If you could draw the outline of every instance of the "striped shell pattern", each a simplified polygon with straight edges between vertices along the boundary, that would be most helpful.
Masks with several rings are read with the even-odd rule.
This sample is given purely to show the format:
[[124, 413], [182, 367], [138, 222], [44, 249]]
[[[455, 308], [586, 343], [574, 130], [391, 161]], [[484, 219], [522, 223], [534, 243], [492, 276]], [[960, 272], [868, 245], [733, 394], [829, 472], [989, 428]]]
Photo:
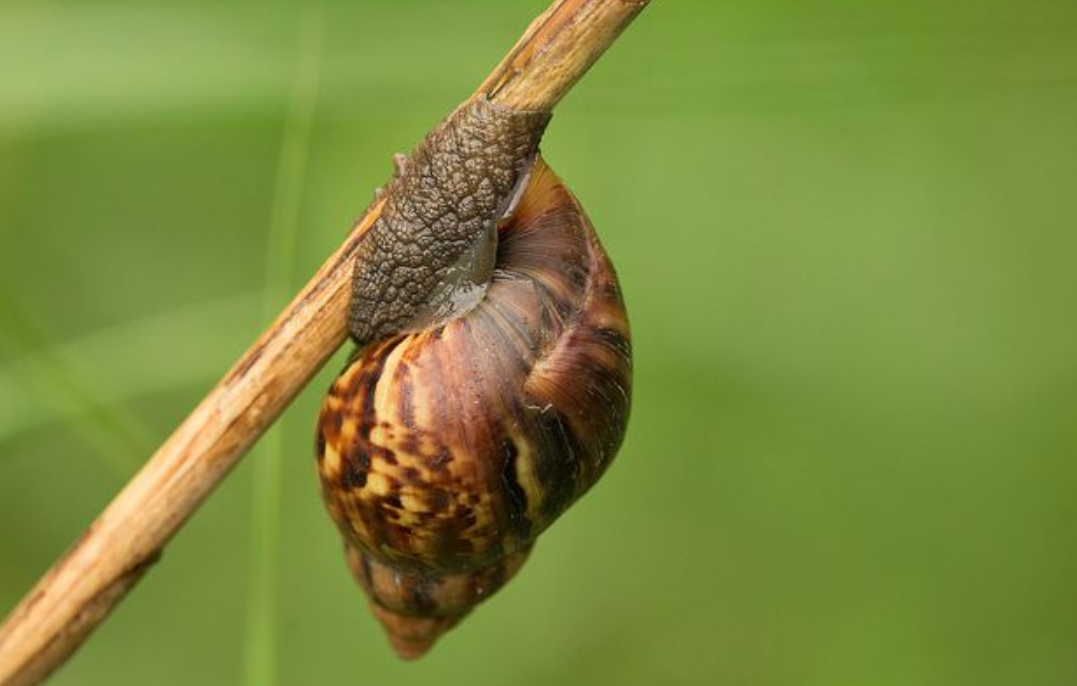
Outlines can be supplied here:
[[346, 558], [397, 652], [404, 657], [418, 657], [475, 605], [499, 589], [523, 564], [537, 536], [594, 484], [609, 465], [622, 440], [629, 410], [631, 367], [628, 321], [615, 273], [577, 200], [538, 156], [514, 212], [497, 226], [497, 250], [492, 279], [481, 301], [469, 312], [436, 327], [377, 340], [358, 350], [330, 389], [317, 424], [317, 463], [324, 500], [345, 541]]

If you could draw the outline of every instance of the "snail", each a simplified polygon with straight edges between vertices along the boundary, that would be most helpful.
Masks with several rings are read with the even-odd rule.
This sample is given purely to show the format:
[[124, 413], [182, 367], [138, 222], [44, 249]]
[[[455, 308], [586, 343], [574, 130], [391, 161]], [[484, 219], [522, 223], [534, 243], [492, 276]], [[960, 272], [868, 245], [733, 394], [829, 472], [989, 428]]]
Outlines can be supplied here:
[[631, 361], [628, 321], [615, 272], [580, 204], [537, 152], [550, 113], [518, 111], [478, 98], [452, 112], [403, 162], [385, 190], [382, 213], [363, 239], [354, 272], [349, 329], [359, 346], [324, 400], [317, 428], [317, 464], [323, 499], [344, 540], [347, 562], [398, 655], [411, 659], [425, 653], [440, 636], [519, 571], [539, 534], [595, 483], [608, 467], [623, 439], [630, 405]]

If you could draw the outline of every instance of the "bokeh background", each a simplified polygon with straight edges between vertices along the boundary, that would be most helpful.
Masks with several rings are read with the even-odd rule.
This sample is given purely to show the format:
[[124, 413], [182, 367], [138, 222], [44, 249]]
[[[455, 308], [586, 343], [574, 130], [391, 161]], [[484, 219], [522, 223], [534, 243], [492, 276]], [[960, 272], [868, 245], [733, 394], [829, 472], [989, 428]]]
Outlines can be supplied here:
[[[619, 268], [633, 320], [637, 369], [633, 418], [625, 446], [607, 478], [543, 538], [521, 576], [415, 665], [395, 660], [342, 562], [339, 540], [316, 494], [311, 431], [320, 397], [343, 360], [335, 359], [167, 549], [161, 562], [52, 684], [420, 684], [1057, 685], [1077, 683], [1077, 10], [1073, 0], [657, 0], [559, 108], [543, 148], [583, 201]], [[476, 86], [546, 0], [283, 2], [6, 0], [0, 7], [0, 613], [8, 610], [105, 504], [336, 245], [390, 172], [390, 153], [406, 149]]]

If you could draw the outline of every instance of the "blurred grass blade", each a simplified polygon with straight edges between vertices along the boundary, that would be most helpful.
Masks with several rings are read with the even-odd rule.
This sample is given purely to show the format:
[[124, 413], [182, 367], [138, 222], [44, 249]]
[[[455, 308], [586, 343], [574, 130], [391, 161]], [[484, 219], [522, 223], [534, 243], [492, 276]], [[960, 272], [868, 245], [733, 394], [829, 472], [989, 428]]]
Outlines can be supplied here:
[[[74, 409], [79, 418], [71, 423], [71, 427], [83, 443], [90, 447], [107, 467], [120, 476], [127, 476], [138, 466], [153, 444], [154, 431], [106, 390], [108, 386], [104, 379], [74, 355], [62, 355], [46, 342], [51, 338], [42, 332], [40, 324], [9, 295], [2, 299], [4, 306], [0, 308], [0, 349], [12, 357], [33, 358], [31, 363], [13, 367], [20, 388], [28, 389], [41, 401], [54, 407]], [[0, 291], [7, 290], [0, 284]]]
[[[288, 296], [302, 193], [319, 81], [323, 15], [316, 9], [304, 12], [301, 32], [298, 63], [281, 146], [267, 248], [266, 280], [263, 310], [266, 323], [270, 322]], [[281, 420], [262, 437], [255, 457], [253, 469], [252, 535], [249, 567], [248, 608], [245, 633], [244, 682], [248, 686], [271, 686], [276, 683], [276, 636], [278, 597], [280, 478], [284, 427]]]
[[[73, 381], [63, 370], [71, 366], [94, 371], [93, 400], [101, 406], [121, 407], [137, 398], [214, 380], [228, 361], [228, 351], [236, 348], [254, 324], [251, 313], [257, 310], [264, 296], [260, 292], [235, 295], [199, 304], [151, 314], [100, 329], [63, 342], [45, 344], [41, 335], [35, 344], [27, 344], [25, 336], [13, 336], [11, 315], [0, 315], [0, 350], [5, 350], [7, 360], [0, 368], [0, 446], [21, 434], [60, 424], [75, 426], [92, 421], [94, 405], [65, 390]], [[166, 365], [160, 357], [145, 354], [148, 350], [170, 350]], [[197, 330], [201, 335], [185, 338], [182, 346], [175, 345], [178, 334]], [[150, 445], [138, 445], [144, 454]], [[126, 437], [115, 441], [127, 446]]]

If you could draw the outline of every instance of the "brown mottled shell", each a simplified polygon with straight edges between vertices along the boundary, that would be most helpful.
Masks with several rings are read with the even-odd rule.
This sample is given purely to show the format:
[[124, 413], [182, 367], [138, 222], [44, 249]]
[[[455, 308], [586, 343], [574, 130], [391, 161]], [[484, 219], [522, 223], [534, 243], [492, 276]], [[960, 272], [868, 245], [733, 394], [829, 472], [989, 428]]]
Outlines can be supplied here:
[[615, 273], [579, 203], [539, 158], [514, 215], [499, 227], [495, 275], [483, 300], [468, 313], [437, 328], [381, 340], [358, 351], [332, 387], [321, 412], [318, 429], [318, 466], [324, 499], [345, 540], [349, 565], [368, 595], [396, 650], [406, 658], [419, 655], [481, 600], [493, 593], [520, 568], [535, 538], [601, 476], [621, 443], [628, 415], [631, 369], [628, 323]]

